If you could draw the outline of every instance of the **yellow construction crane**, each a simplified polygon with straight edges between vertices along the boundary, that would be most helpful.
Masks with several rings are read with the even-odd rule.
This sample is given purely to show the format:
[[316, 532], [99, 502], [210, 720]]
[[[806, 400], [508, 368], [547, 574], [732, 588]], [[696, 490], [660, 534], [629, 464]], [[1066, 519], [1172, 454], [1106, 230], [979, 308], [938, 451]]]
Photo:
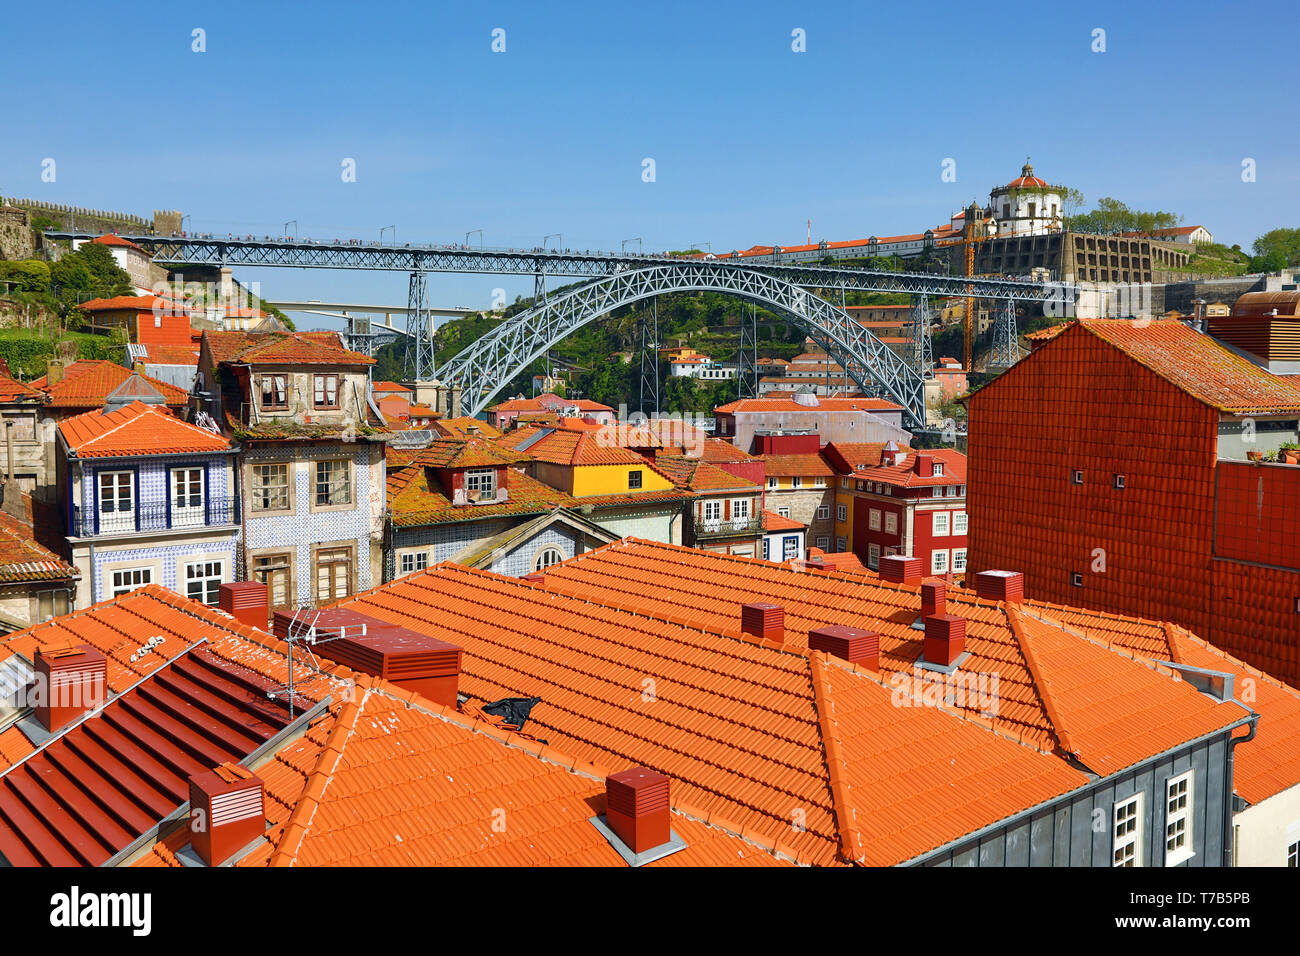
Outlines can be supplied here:
[[[935, 247], [949, 247], [957, 245], [965, 245], [965, 276], [973, 279], [976, 245], [995, 237], [985, 233], [977, 235], [977, 222], [982, 225], [983, 219], [977, 203], [967, 209], [963, 238], [934, 242]], [[964, 368], [969, 374], [973, 369], [974, 317], [974, 300], [972, 286], [968, 284], [964, 307], [963, 327], [964, 335]]]

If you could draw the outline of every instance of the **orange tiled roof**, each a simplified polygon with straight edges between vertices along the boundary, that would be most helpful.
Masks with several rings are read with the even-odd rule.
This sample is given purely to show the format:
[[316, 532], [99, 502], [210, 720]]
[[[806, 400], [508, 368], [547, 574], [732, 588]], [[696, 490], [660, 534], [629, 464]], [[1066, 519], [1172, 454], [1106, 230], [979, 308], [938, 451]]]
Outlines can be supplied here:
[[1224, 412], [1253, 413], [1300, 411], [1300, 389], [1284, 378], [1269, 372], [1224, 347], [1211, 337], [1197, 332], [1181, 322], [1161, 319], [1142, 324], [1127, 320], [1080, 320], [1074, 324], [1112, 345], [1143, 366], [1203, 403]]
[[499, 429], [485, 422], [469, 416], [464, 416], [457, 418], [441, 418], [432, 423], [433, 429], [444, 436], [454, 438], [467, 438], [477, 436], [495, 440], [503, 438], [503, 434]]
[[[811, 572], [729, 556], [629, 538], [547, 569], [546, 588], [708, 629], [736, 627], [741, 603], [767, 601], [784, 606], [787, 647], [806, 649], [809, 630], [836, 623], [879, 631], [881, 672], [910, 674], [922, 651], [922, 634], [910, 626], [920, 615], [920, 587], [891, 584], [868, 572]], [[1165, 739], [1153, 729], [1187, 717], [1198, 719], [1208, 699], [1183, 683], [1178, 694], [1166, 702], [1162, 685], [1171, 678], [1119, 654], [1120, 664], [1107, 663], [1124, 682], [1151, 688], [1152, 699], [1164, 700], [1159, 720], [1142, 713], [1143, 698], [1134, 695], [1114, 701], [1106, 715], [1113, 719], [1102, 750], [1078, 727], [1086, 726], [1065, 707], [1052, 714], [1052, 697], [1041, 682], [1056, 677], [1046, 664], [1036, 674], [1029, 657], [1041, 646], [1036, 659], [1055, 663], [1052, 635], [1033, 625], [1012, 627], [1007, 607], [960, 589], [949, 589], [948, 612], [967, 619], [966, 649], [972, 656], [964, 668], [972, 673], [999, 674], [998, 713], [988, 718], [993, 727], [1041, 750], [1059, 751], [1058, 731], [1075, 732], [1088, 757], [1106, 765], [1144, 751], [1153, 755]], [[973, 717], [980, 716], [980, 706], [970, 701], [963, 710]]]
[[486, 438], [469, 437], [436, 439], [418, 452], [412, 460], [412, 464], [449, 469], [515, 464], [529, 460], [527, 456]]
[[216, 331], [206, 331], [204, 337], [215, 362], [235, 362], [251, 364], [350, 365], [372, 365], [375, 360], [363, 354], [344, 349], [336, 333], [309, 333]]
[[819, 405], [813, 406], [803, 405], [791, 399], [774, 399], [770, 398], [742, 399], [717, 407], [714, 412], [727, 414], [759, 412], [788, 411], [794, 412], [837, 411], [850, 411], [855, 410], [872, 412], [901, 410], [901, 406], [883, 399], [871, 398], [818, 398]]
[[504, 501], [458, 506], [446, 495], [439, 481], [430, 478], [423, 466], [423, 460], [418, 456], [413, 464], [388, 473], [389, 508], [394, 527], [409, 527], [465, 521], [479, 521], [511, 516], [547, 513], [558, 507], [574, 507], [580, 502], [567, 494], [525, 474], [512, 470], [508, 472], [508, 498]]
[[785, 517], [765, 509], [762, 513], [762, 526], [765, 531], [803, 530], [807, 527], [805, 524], [791, 518]]
[[835, 473], [819, 453], [810, 452], [791, 454], [768, 454], [759, 456], [765, 463], [766, 475], [776, 477], [832, 477]]
[[411, 393], [411, 389], [407, 387], [397, 383], [389, 381], [381, 381], [372, 383], [372, 390], [378, 393]]
[[102, 298], [91, 299], [79, 304], [78, 308], [87, 312], [132, 310], [149, 313], [156, 309], [162, 314], [189, 315], [190, 308], [186, 303], [170, 298], [150, 294], [141, 296], [118, 296], [106, 299]]
[[590, 465], [624, 464], [649, 466], [648, 461], [638, 453], [616, 445], [602, 442], [590, 429], [555, 428], [527, 447], [526, 452], [532, 459], [550, 463], [575, 466]]
[[[848, 473], [855, 473], [861, 469], [874, 468], [880, 465], [882, 453], [887, 443], [881, 442], [854, 443], [850, 442], [833, 442], [827, 444], [823, 452], [829, 462], [838, 470], [847, 465]], [[910, 454], [912, 450], [910, 446], [900, 445], [899, 449]]]
[[94, 410], [60, 421], [59, 429], [69, 449], [82, 458], [145, 454], [180, 454], [227, 451], [231, 446], [227, 439], [210, 431], [182, 421], [165, 409], [139, 402], [133, 402], [114, 411]]
[[738, 448], [727, 440], [714, 437], [707, 437], [702, 444], [703, 452], [701, 457], [706, 461], [715, 463], [722, 462], [745, 462], [758, 461], [759, 459]]
[[760, 488], [758, 483], [728, 472], [700, 458], [660, 455], [654, 459], [657, 470], [668, 475], [676, 487], [696, 493], [729, 491], [734, 492], [757, 492]]
[[146, 344], [139, 347], [146, 350], [142, 361], [147, 364], [153, 364], [197, 366], [199, 356], [197, 347], [165, 344]]
[[0, 510], [0, 583], [48, 580], [69, 580], [79, 576], [79, 571], [36, 541], [33, 525], [20, 520], [7, 512]]
[[125, 247], [134, 249], [146, 255], [149, 255], [143, 249], [136, 244], [130, 241], [113, 234], [104, 234], [90, 241], [93, 243], [109, 246]]
[[[94, 408], [103, 406], [109, 394], [134, 374], [140, 374], [107, 360], [78, 360], [65, 367], [62, 379], [52, 386], [47, 384], [47, 377], [43, 376], [33, 381], [31, 386], [44, 392], [50, 397], [49, 406], [57, 408]], [[142, 374], [141, 378], [162, 393], [169, 407], [186, 406], [189, 394], [174, 385]]]
[[7, 374], [0, 372], [0, 402], [11, 402], [29, 400], [44, 402], [46, 398], [45, 393], [21, 382]]
[[[904, 488], [958, 485], [966, 483], [967, 457], [956, 449], [933, 448], [916, 450], [908, 455], [903, 461], [896, 465], [877, 464], [861, 470], [854, 470], [853, 475], [869, 480]], [[915, 471], [917, 455], [926, 455], [943, 464], [944, 475], [922, 476]]]

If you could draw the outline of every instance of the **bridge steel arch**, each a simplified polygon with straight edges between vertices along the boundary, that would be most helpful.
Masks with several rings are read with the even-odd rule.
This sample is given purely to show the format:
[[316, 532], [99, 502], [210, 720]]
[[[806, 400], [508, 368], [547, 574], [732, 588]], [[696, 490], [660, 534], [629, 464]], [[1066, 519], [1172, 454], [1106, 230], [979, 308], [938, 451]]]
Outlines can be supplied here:
[[757, 302], [794, 320], [810, 337], [841, 364], [865, 394], [880, 394], [904, 407], [905, 416], [914, 427], [925, 424], [923, 379], [919, 373], [843, 310], [799, 286], [771, 273], [736, 268], [722, 270], [701, 265], [676, 263], [624, 271], [595, 280], [516, 315], [456, 355], [439, 373], [443, 383], [462, 386], [462, 403], [470, 415], [478, 415], [498, 392], [556, 343], [589, 322], [617, 308], [664, 293], [704, 291], [724, 293]]

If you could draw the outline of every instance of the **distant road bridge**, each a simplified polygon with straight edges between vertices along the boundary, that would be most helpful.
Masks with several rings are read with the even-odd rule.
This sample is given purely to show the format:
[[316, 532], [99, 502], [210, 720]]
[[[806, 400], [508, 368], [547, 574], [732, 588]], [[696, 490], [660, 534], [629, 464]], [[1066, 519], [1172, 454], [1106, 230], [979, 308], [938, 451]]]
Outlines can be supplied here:
[[[357, 242], [127, 235], [123, 237], [152, 252], [157, 261], [173, 266], [189, 265], [341, 269], [407, 272], [410, 277], [406, 330], [406, 377], [417, 381], [434, 377], [433, 312], [427, 304], [427, 278], [430, 273], [534, 275], [537, 306], [517, 314], [452, 359], [440, 378], [461, 386], [472, 413], [483, 410], [492, 397], [552, 345], [587, 322], [618, 307], [666, 292], [711, 291], [737, 295], [789, 316], [840, 364], [865, 393], [885, 396], [903, 405], [912, 424], [925, 422], [923, 373], [903, 360], [841, 308], [815, 293], [822, 291], [896, 293], [920, 296], [966, 296], [1029, 303], [1058, 301], [1074, 291], [1063, 286], [1012, 279], [962, 277], [880, 271], [773, 261], [779, 254], [762, 261], [547, 249], [476, 249], [458, 245], [405, 245]], [[558, 296], [547, 295], [546, 280], [549, 276], [590, 280]], [[95, 237], [85, 233], [50, 231], [48, 238], [69, 240]]]

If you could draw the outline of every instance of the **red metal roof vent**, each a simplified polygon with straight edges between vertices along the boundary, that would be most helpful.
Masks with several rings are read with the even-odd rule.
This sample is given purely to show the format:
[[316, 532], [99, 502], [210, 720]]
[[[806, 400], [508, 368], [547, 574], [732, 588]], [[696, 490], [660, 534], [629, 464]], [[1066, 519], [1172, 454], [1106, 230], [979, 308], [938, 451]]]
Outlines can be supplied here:
[[545, 574], [542, 572], [533, 572], [523, 576], [522, 580], [538, 585], [544, 585], [545, 579]]
[[38, 721], [51, 733], [56, 732], [86, 713], [102, 706], [107, 698], [107, 665], [105, 655], [88, 645], [50, 649], [36, 649], [32, 664], [36, 675], [36, 688], [34, 713]]
[[898, 555], [890, 555], [879, 558], [879, 572], [882, 579], [891, 582], [909, 584], [919, 584], [922, 578], [921, 563], [919, 558], [910, 556]]
[[939, 579], [931, 579], [923, 582], [921, 586], [922, 608], [922, 617], [926, 618], [936, 615], [946, 614], [946, 585], [944, 581]]
[[367, 674], [384, 678], [404, 688], [413, 690], [434, 702], [455, 709], [458, 705], [457, 693], [462, 651], [460, 647], [408, 628], [377, 619], [343, 606], [316, 611], [275, 612], [273, 633], [286, 640], [291, 631], [304, 637], [314, 631], [313, 653]]
[[947, 667], [954, 666], [965, 651], [966, 619], [946, 613], [925, 617], [924, 659], [926, 663]]
[[243, 581], [220, 584], [218, 606], [244, 625], [265, 631], [268, 625], [269, 615], [268, 587], [265, 583], [252, 581]]
[[879, 670], [879, 636], [877, 632], [841, 625], [835, 625], [818, 628], [810, 632], [808, 640], [810, 650], [820, 650], [852, 663], [860, 663], [874, 670]]
[[207, 866], [219, 866], [265, 833], [267, 825], [264, 804], [264, 785], [262, 780], [244, 767], [226, 762], [211, 770], [189, 777], [191, 846], [198, 856]]
[[1024, 592], [1024, 573], [1000, 570], [979, 571], [975, 576], [976, 590], [979, 596], [987, 599], [1009, 603], [1021, 603]]
[[671, 840], [669, 789], [668, 777], [649, 768], [637, 767], [607, 776], [606, 825], [637, 855], [667, 843]]
[[764, 602], [743, 604], [741, 610], [742, 632], [763, 639], [783, 643], [785, 634], [784, 607]]

